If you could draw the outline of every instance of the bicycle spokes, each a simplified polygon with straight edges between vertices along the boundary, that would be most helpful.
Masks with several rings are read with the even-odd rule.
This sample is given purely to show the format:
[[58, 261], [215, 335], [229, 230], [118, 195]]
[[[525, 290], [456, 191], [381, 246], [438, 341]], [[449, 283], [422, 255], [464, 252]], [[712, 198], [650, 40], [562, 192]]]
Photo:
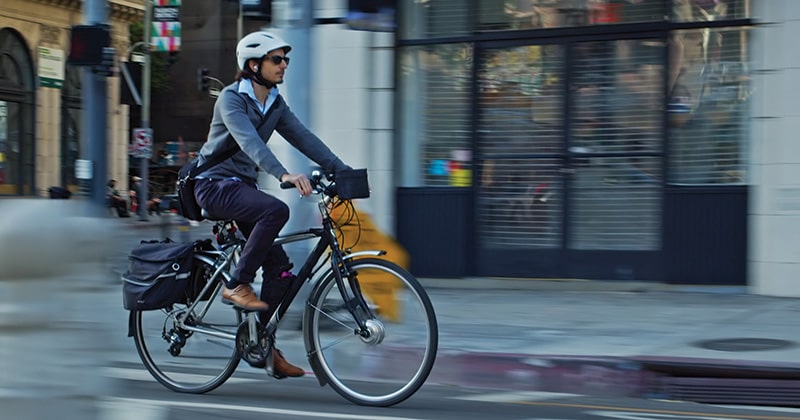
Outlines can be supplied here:
[[322, 383], [327, 383], [344, 397], [359, 404], [383, 406], [395, 404], [412, 395], [425, 381], [433, 365], [438, 344], [438, 329], [430, 301], [417, 281], [404, 270], [386, 261], [377, 259], [362, 259], [351, 263], [361, 278], [388, 278], [382, 285], [395, 284], [383, 293], [375, 293], [378, 288], [365, 288], [364, 297], [366, 312], [374, 315], [363, 320], [363, 327], [359, 326], [359, 318], [364, 315], [361, 305], [347, 305], [333, 275], [322, 280], [310, 297], [306, 309], [304, 324], [307, 334], [307, 348], [312, 367]]

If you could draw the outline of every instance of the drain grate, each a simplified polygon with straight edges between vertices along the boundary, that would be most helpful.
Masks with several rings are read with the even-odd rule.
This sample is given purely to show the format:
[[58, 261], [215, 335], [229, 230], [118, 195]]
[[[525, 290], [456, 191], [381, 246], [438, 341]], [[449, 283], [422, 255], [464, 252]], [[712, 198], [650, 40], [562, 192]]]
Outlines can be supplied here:
[[693, 344], [694, 346], [711, 350], [729, 352], [740, 352], [763, 351], [775, 350], [788, 348], [794, 346], [794, 342], [787, 340], [759, 338], [730, 338], [728, 339], [720, 339], [699, 341]]
[[670, 377], [661, 379], [658, 389], [661, 393], [672, 399], [712, 404], [763, 405], [791, 407], [800, 407], [800, 381], [794, 380], [735, 379], [731, 378], [682, 378]]

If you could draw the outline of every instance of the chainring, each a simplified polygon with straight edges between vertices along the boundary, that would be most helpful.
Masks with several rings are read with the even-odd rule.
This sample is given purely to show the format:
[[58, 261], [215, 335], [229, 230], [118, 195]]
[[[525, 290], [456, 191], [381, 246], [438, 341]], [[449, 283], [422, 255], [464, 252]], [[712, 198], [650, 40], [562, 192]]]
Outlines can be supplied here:
[[253, 366], [264, 366], [270, 347], [270, 339], [265, 328], [259, 323], [256, 328], [257, 339], [252, 344], [250, 338], [250, 333], [247, 318], [238, 326], [236, 337], [236, 345], [239, 356]]

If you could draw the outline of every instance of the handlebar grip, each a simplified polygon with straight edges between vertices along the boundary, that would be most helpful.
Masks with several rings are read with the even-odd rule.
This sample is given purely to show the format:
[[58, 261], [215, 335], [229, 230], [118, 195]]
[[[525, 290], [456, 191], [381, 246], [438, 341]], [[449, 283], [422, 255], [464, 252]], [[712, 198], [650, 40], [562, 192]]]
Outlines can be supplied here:
[[290, 189], [295, 188], [295, 185], [293, 183], [289, 182], [281, 182], [280, 184], [280, 188], [283, 189]]

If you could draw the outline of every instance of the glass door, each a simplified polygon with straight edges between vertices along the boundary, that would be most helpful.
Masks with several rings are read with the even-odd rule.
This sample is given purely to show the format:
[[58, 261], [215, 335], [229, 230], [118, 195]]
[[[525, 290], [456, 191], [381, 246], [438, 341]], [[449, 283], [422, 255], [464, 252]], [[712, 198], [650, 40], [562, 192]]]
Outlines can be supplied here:
[[[518, 270], [556, 275], [558, 263], [555, 253], [563, 247], [564, 175], [565, 158], [564, 149], [564, 67], [566, 47], [562, 45], [523, 45], [482, 50], [478, 68], [478, 108], [477, 163], [480, 168], [477, 204], [478, 233], [481, 257], [479, 271], [507, 275], [526, 275]], [[497, 272], [491, 261], [501, 261], [508, 271]]]
[[656, 39], [583, 42], [573, 44], [570, 81], [571, 108], [569, 113], [570, 135], [568, 146], [570, 165], [570, 210], [568, 214], [569, 233], [566, 245], [569, 249], [587, 251], [653, 251], [661, 248], [662, 155], [664, 132], [664, 73], [665, 41]]

